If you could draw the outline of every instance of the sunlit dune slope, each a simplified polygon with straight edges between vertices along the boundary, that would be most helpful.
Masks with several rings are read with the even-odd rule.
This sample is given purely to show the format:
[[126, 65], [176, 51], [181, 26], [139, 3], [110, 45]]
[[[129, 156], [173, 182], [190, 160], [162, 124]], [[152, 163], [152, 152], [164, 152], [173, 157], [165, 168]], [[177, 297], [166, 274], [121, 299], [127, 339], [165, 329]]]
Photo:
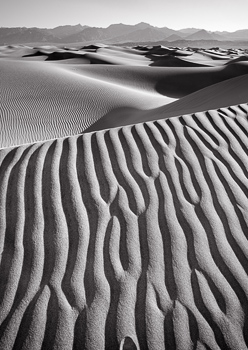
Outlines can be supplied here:
[[64, 66], [44, 62], [14, 61], [0, 60], [1, 77], [0, 84], [1, 95], [0, 112], [0, 127], [2, 131], [0, 135], [0, 147], [4, 147], [81, 133], [89, 126], [114, 108], [127, 107], [149, 109], [163, 105], [175, 99], [158, 94], [155, 89], [144, 89], [140, 83], [133, 87], [123, 85], [106, 80], [101, 80], [94, 77], [78, 74], [72, 70], [65, 69]]
[[[125, 48], [103, 45], [90, 45], [81, 47], [27, 46], [5, 46], [0, 48], [0, 68], [1, 72], [0, 87], [1, 96], [0, 107], [0, 148], [80, 134], [81, 132], [97, 130], [199, 111], [247, 102], [247, 83], [245, 77], [248, 73], [248, 67], [245, 52], [219, 53], [213, 50], [199, 50], [158, 47], [147, 47]], [[208, 64], [202, 66], [203, 59], [208, 59]], [[154, 67], [160, 61], [165, 63]], [[231, 86], [235, 86], [233, 92]]]

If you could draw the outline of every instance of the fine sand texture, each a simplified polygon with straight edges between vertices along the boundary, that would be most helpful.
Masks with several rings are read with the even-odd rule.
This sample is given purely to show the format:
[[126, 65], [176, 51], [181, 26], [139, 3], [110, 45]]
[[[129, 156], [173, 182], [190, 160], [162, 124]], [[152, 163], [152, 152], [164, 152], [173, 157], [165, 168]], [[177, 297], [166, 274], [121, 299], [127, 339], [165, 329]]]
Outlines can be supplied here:
[[71, 47], [33, 45], [27, 46], [0, 46], [0, 148], [14, 146], [75, 135], [82, 133], [105, 129], [175, 116], [246, 103], [248, 99], [248, 56], [246, 50], [215, 50], [167, 48], [162, 46], [146, 47], [123, 47], [100, 45], [94, 45]]
[[248, 56], [245, 50], [175, 48], [139, 46], [126, 48], [102, 45], [61, 47], [37, 45], [0, 47], [0, 350], [240, 350], [248, 350]]
[[0, 150], [0, 245], [1, 253], [0, 276], [0, 349], [92, 349], [150, 349], [154, 350], [163, 349], [248, 349], [248, 149], [248, 105], [243, 105], [164, 119], [11, 148]]

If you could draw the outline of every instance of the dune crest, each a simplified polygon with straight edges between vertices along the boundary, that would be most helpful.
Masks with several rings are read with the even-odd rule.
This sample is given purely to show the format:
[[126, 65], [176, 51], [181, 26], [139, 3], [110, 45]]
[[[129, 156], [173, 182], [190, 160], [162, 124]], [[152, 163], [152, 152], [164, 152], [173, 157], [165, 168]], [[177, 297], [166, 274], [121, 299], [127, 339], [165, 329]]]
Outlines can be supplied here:
[[0, 150], [0, 247], [1, 251], [0, 270], [0, 349], [7, 349], [248, 349], [248, 343], [248, 166], [247, 111], [241, 106], [229, 107], [229, 112], [214, 110], [75, 136]]

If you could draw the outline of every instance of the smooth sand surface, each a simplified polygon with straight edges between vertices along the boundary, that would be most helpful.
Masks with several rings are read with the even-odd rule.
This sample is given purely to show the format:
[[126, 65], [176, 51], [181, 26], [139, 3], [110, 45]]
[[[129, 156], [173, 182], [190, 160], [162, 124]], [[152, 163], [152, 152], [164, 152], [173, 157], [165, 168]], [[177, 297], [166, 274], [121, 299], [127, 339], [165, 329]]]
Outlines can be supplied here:
[[[170, 104], [169, 97], [158, 91], [157, 84], [160, 78], [167, 93], [171, 85], [165, 85], [169, 74], [176, 82], [176, 71], [150, 66], [98, 66], [76, 63], [62, 63], [41, 61], [31, 58], [15, 58], [10, 54], [10, 59], [0, 58], [2, 100], [0, 106], [1, 115], [0, 184], [0, 349], [115, 350], [175, 350], [233, 350], [248, 349], [248, 122], [247, 75], [244, 67], [230, 68], [210, 66], [214, 83], [202, 82], [206, 86], [197, 91], [197, 73], [192, 71], [193, 93], [185, 78], [182, 96]], [[101, 129], [79, 135], [79, 129], [105, 121]], [[125, 126], [121, 126], [129, 111], [133, 116]], [[200, 67], [199, 76], [206, 77], [204, 67]], [[174, 103], [178, 116], [170, 115]], [[218, 107], [208, 108], [210, 104], [219, 102]], [[122, 119], [108, 126], [107, 121]], [[185, 76], [184, 66], [181, 76]]]
[[[131, 124], [135, 119], [136, 123], [172, 117], [176, 115], [189, 114], [191, 113], [224, 108], [230, 104], [234, 105], [242, 103], [247, 100], [248, 94], [248, 74], [247, 74], [221, 82], [202, 89], [194, 93], [192, 93], [176, 101], [155, 109], [147, 111], [142, 111], [135, 109], [123, 109], [113, 110], [84, 131], [89, 132], [104, 129]], [[247, 110], [247, 102], [244, 105], [245, 110]]]

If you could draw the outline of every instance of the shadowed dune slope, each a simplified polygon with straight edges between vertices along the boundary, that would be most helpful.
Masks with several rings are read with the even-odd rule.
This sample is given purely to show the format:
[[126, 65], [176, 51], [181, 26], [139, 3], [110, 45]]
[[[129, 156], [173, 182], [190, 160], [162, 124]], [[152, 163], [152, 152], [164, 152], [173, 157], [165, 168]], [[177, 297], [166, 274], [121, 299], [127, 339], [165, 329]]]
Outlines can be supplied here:
[[207, 87], [183, 97], [178, 100], [148, 111], [144, 111], [132, 109], [113, 110], [89, 127], [85, 132], [89, 132], [131, 124], [167, 118], [184, 114], [192, 114], [190, 113], [205, 111], [211, 109], [222, 109], [231, 104], [236, 105], [241, 104], [245, 110], [247, 110], [248, 92], [248, 74], [245, 74]]
[[[79, 134], [87, 130], [103, 129], [166, 117], [170, 110], [170, 115], [178, 115], [213, 108], [218, 108], [218, 103], [211, 102], [220, 100], [220, 107], [247, 102], [247, 82], [245, 82], [248, 70], [248, 66], [241, 62], [222, 67], [150, 67], [135, 65], [101, 65], [77, 64], [69, 63], [70, 59], [65, 59], [66, 63], [34, 61], [1, 58], [0, 63], [1, 74], [0, 85], [1, 96], [0, 111], [0, 148], [7, 147]], [[244, 79], [243, 87], [239, 86], [234, 92], [226, 87], [229, 81], [234, 77], [233, 85], [240, 77]], [[216, 88], [213, 85], [218, 83], [223, 84]], [[209, 87], [205, 92], [197, 91]], [[140, 55], [130, 54], [132, 56], [142, 57]], [[211, 103], [206, 103], [206, 97]], [[228, 103], [223, 103], [223, 98]]]
[[172, 349], [248, 349], [248, 343], [248, 142], [248, 112], [242, 105], [227, 109], [215, 110], [76, 136], [0, 150], [0, 349], [92, 349], [149, 349], [153, 350]]
[[101, 81], [107, 81], [115, 84], [133, 88], [151, 91], [156, 91], [160, 94], [174, 98], [181, 98], [189, 94], [217, 83], [240, 76], [248, 74], [248, 66], [244, 65], [242, 62], [231, 65], [220, 67], [169, 67], [152, 67], [154, 68], [129, 65], [131, 66], [87, 65], [66, 65], [64, 69], [75, 72], [81, 75], [98, 79]]
[[247, 74], [230, 79], [226, 80], [190, 94], [179, 100], [158, 108], [154, 115], [155, 117], [157, 112], [165, 117], [168, 117], [182, 114], [186, 114], [211, 109], [216, 109], [232, 105], [242, 104], [246, 104], [248, 96], [248, 74]]

